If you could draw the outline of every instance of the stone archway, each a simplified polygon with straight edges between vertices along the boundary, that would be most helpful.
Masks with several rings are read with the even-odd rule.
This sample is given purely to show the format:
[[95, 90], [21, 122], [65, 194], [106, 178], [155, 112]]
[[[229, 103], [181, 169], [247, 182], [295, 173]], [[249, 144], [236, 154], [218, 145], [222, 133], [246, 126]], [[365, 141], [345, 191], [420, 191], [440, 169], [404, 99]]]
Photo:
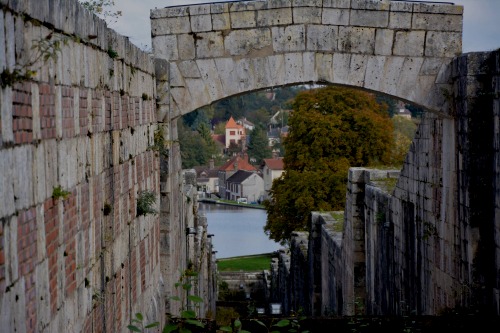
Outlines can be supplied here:
[[163, 115], [168, 108], [174, 118], [221, 99], [246, 92], [283, 85], [306, 83], [328, 83], [354, 86], [390, 95], [442, 114], [449, 114], [448, 92], [450, 92], [449, 65], [452, 58], [461, 52], [462, 26], [462, 6], [395, 1], [350, 0], [324, 0], [308, 1], [286, 0], [218, 3], [164, 8], [151, 11], [151, 24], [155, 57], [168, 62], [168, 73], [164, 85], [159, 88], [161, 94], [166, 92], [170, 97], [163, 100]]

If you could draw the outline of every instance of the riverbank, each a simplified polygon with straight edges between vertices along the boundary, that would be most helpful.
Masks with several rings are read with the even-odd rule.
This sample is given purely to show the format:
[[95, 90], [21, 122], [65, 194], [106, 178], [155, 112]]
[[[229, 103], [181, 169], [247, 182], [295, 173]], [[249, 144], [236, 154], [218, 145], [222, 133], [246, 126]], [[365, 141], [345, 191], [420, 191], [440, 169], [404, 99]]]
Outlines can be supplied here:
[[218, 199], [205, 198], [201, 198], [197, 200], [200, 202], [211, 204], [217, 204], [229, 206], [243, 207], [246, 208], [258, 209], [265, 210], [265, 206], [257, 204], [252, 204], [238, 203], [234, 201]]

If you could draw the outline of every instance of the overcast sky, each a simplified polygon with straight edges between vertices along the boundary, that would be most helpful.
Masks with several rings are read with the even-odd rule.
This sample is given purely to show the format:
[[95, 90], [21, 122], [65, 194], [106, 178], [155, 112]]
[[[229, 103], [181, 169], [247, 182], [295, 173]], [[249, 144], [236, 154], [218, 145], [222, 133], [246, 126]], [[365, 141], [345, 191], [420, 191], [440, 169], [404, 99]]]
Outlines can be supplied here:
[[[464, 5], [463, 49], [463, 53], [477, 51], [488, 51], [500, 48], [500, 0], [435, 0], [432, 2], [452, 2], [458, 5]], [[225, 2], [218, 0], [115, 0], [116, 10], [121, 10], [123, 14], [117, 23], [112, 24], [109, 26], [123, 35], [128, 36], [133, 43], [143, 49], [151, 49], [150, 24], [150, 10], [156, 8], [160, 8], [172, 6], [205, 3]]]

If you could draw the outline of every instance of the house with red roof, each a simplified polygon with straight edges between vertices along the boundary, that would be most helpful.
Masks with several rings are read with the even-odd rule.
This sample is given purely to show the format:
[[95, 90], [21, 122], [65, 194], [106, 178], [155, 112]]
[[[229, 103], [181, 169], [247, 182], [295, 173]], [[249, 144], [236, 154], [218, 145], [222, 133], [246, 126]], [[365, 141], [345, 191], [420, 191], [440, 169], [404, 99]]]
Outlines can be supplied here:
[[274, 156], [273, 158], [263, 159], [262, 166], [262, 172], [264, 183], [264, 199], [269, 199], [269, 192], [272, 186], [273, 180], [279, 177], [283, 174], [284, 170], [284, 165], [283, 158]]
[[227, 192], [226, 185], [226, 180], [239, 170], [254, 172], [256, 173], [258, 170], [257, 168], [249, 163], [247, 154], [235, 156], [228, 161], [218, 169], [219, 187], [219, 196], [224, 199], [228, 199], [229, 192]]
[[231, 115], [229, 120], [227, 121], [225, 129], [225, 148], [229, 148], [230, 144], [233, 143], [242, 147], [242, 150], [244, 150], [246, 139], [246, 134], [245, 127], [242, 125], [237, 123]]

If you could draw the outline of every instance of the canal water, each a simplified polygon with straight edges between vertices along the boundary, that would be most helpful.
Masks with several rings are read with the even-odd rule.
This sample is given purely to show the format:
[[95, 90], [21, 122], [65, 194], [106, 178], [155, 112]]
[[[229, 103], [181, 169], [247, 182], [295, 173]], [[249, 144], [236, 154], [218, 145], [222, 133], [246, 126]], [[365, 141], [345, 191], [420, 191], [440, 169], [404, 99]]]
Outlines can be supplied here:
[[268, 238], [263, 229], [265, 225], [267, 216], [265, 210], [216, 204], [204, 203], [199, 202], [199, 212], [207, 217], [208, 229], [208, 233], [213, 234], [212, 243], [218, 259], [239, 256], [268, 253], [273, 252], [283, 247], [279, 244]]

